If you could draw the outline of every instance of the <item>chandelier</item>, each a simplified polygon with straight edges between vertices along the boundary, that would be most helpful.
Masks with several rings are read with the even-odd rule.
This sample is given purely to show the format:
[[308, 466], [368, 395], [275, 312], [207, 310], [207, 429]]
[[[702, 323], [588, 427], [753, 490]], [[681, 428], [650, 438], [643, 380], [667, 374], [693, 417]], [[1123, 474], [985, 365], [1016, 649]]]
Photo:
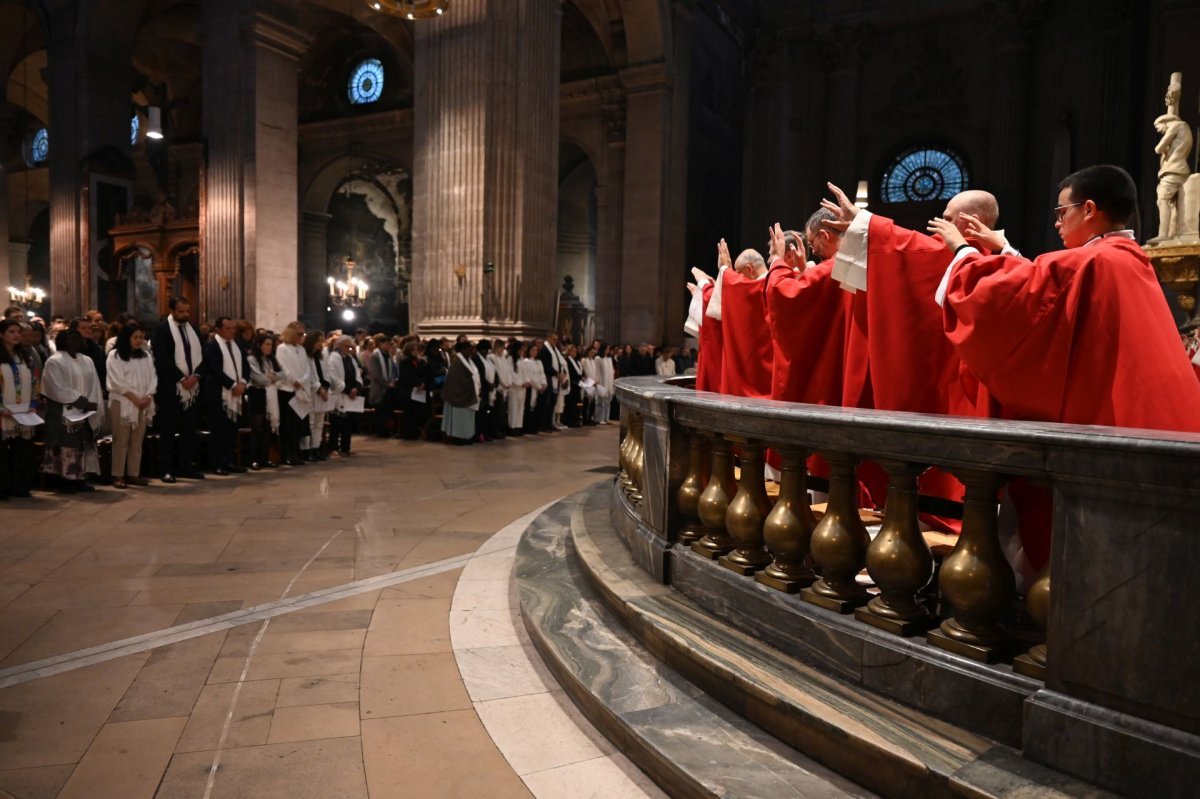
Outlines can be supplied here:
[[347, 256], [342, 265], [344, 272], [344, 280], [334, 276], [327, 277], [329, 289], [329, 301], [331, 305], [343, 308], [361, 308], [366, 302], [369, 286], [362, 280], [354, 276], [354, 271], [357, 265], [351, 256]]
[[391, 15], [401, 17], [408, 20], [427, 19], [442, 15], [448, 8], [451, 0], [367, 0], [367, 5], [374, 10]]
[[25, 278], [25, 287], [21, 289], [13, 286], [8, 286], [9, 300], [11, 304], [20, 307], [29, 314], [44, 303], [46, 295], [45, 290], [31, 286], [31, 276], [27, 274]]

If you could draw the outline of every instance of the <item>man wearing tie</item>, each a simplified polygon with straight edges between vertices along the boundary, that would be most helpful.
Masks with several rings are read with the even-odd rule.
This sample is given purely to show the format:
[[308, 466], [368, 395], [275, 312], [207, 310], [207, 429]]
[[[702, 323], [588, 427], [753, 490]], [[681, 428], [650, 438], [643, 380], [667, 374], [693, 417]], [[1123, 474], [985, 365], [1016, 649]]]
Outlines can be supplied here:
[[245, 468], [236, 464], [234, 443], [243, 395], [248, 384], [249, 364], [242, 350], [234, 342], [237, 327], [232, 319], [222, 316], [217, 319], [214, 325], [215, 338], [205, 346], [203, 362], [203, 391], [205, 410], [210, 433], [208, 453], [209, 468], [218, 475], [246, 472]]
[[170, 314], [156, 327], [151, 338], [151, 347], [158, 381], [155, 425], [159, 438], [159, 472], [164, 483], [176, 483], [176, 475], [194, 479], [203, 479], [204, 475], [193, 466], [196, 439], [197, 415], [196, 402], [199, 393], [201, 346], [197, 331], [189, 324], [190, 302], [180, 296], [169, 301]]
[[389, 437], [387, 422], [392, 416], [397, 404], [396, 385], [398, 374], [398, 367], [392, 355], [393, 343], [390, 338], [379, 333], [376, 337], [377, 348], [368, 362], [369, 392], [369, 401], [373, 409], [375, 436], [380, 437]]

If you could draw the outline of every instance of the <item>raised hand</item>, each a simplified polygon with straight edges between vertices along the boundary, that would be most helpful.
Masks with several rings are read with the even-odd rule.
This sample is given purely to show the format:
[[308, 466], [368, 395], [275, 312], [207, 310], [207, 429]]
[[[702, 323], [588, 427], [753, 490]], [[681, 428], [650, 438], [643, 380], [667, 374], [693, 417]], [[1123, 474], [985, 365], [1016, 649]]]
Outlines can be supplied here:
[[718, 251], [718, 270], [723, 266], [732, 268], [733, 262], [726, 240], [722, 238], [718, 243], [717, 247]]
[[1006, 246], [1007, 242], [1004, 236], [998, 232], [990, 229], [975, 216], [962, 212], [961, 217], [966, 223], [966, 237], [974, 239], [993, 252], [998, 252]]
[[938, 217], [931, 220], [928, 224], [927, 229], [931, 235], [940, 235], [948, 250], [955, 251], [966, 242], [965, 238], [954, 224], [942, 218]]
[[698, 268], [693, 267], [691, 271], [692, 276], [698, 285], [702, 285], [706, 282], [713, 282], [713, 278]]
[[772, 264], [777, 260], [786, 260], [788, 249], [785, 235], [780, 224], [776, 223], [768, 230], [770, 242], [769, 260]]
[[839, 221], [850, 222], [857, 216], [860, 210], [837, 185], [830, 182], [826, 185], [834, 197], [834, 201], [822, 200], [822, 207], [832, 212]]
[[687, 288], [691, 296], [695, 296], [699, 288], [697, 284], [688, 282], [687, 284]]

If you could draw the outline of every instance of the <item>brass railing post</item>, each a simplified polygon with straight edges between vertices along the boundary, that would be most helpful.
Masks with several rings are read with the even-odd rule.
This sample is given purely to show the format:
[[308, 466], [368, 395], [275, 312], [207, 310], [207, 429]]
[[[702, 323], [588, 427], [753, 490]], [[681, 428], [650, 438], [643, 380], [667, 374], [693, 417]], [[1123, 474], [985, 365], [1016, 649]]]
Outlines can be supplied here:
[[867, 569], [880, 592], [866, 607], [857, 609], [855, 615], [857, 619], [895, 634], [905, 636], [928, 630], [937, 621], [927, 607], [916, 599], [917, 595], [930, 581], [933, 571], [932, 554], [920, 531], [918, 516], [918, 478], [925, 469], [922, 465], [904, 462], [881, 462], [889, 477], [885, 516], [880, 532], [869, 545], [866, 557]]
[[640, 502], [643, 498], [642, 491], [643, 481], [642, 483], [644, 460], [644, 445], [643, 441], [644, 419], [639, 415], [633, 415], [630, 424], [630, 436], [633, 440], [629, 452], [630, 498], [635, 502]]
[[816, 522], [809, 503], [806, 462], [809, 453], [802, 450], [781, 448], [782, 459], [780, 491], [777, 501], [763, 524], [763, 539], [773, 558], [772, 563], [756, 575], [757, 581], [777, 590], [793, 594], [815, 581], [815, 575], [809, 563], [811, 539]]
[[848, 613], [871, 598], [864, 588], [855, 579], [864, 566], [869, 537], [858, 513], [856, 465], [858, 461], [854, 455], [822, 452], [831, 469], [829, 500], [825, 514], [814, 530], [811, 544], [812, 556], [820, 570], [821, 578], [810, 587], [801, 590], [801, 597], [807, 601], [840, 613]]
[[1011, 650], [1012, 640], [999, 624], [999, 619], [1015, 597], [1015, 578], [1000, 546], [998, 535], [997, 493], [1002, 480], [997, 474], [967, 470], [955, 473], [966, 487], [962, 532], [953, 551], [943, 562], [940, 570], [939, 585], [943, 598], [951, 607], [953, 615], [927, 634], [929, 642], [948, 651], [988, 663], [996, 662]]
[[704, 526], [705, 535], [691, 546], [693, 551], [711, 559], [715, 559], [733, 549], [734, 542], [726, 530], [726, 513], [736, 488], [733, 478], [732, 462], [729, 442], [719, 435], [715, 435], [712, 445], [712, 464], [709, 482], [700, 497], [698, 505], [699, 516]]
[[619, 476], [620, 484], [627, 489], [631, 486], [629, 474], [629, 449], [632, 444], [632, 439], [630, 435], [630, 421], [634, 412], [630, 409], [625, 409], [620, 418], [620, 430], [621, 440], [618, 448]]
[[[1049, 612], [1051, 585], [1050, 567], [1048, 563], [1039, 574], [1026, 595], [1026, 605], [1029, 615], [1042, 631], [1046, 632]], [[1047, 655], [1047, 645], [1043, 643], [1034, 646], [1026, 653], [1015, 658], [1013, 664], [1015, 672], [1044, 681]]]
[[726, 529], [736, 543], [735, 550], [720, 558], [721, 565], [742, 575], [751, 575], [770, 563], [771, 557], [763, 547], [763, 524], [771, 508], [765, 489], [763, 445], [757, 441], [739, 440], [741, 452], [741, 471], [737, 492], [726, 511]]
[[708, 439], [698, 431], [689, 431], [689, 468], [686, 476], [677, 493], [677, 500], [682, 521], [677, 537], [679, 542], [690, 544], [700, 539], [704, 533], [698, 506], [700, 497], [708, 482], [711, 468], [711, 454]]

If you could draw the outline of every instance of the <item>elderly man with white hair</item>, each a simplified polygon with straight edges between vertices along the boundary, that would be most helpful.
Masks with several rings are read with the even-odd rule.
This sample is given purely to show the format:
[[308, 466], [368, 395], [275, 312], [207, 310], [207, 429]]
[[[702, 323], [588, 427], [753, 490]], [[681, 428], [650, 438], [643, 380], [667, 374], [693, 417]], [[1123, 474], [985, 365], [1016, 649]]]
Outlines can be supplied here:
[[337, 399], [330, 420], [329, 446], [331, 454], [335, 453], [342, 457], [349, 457], [351, 453], [351, 440], [354, 423], [352, 415], [360, 412], [351, 408], [361, 406], [360, 396], [363, 392], [363, 381], [360, 363], [355, 356], [354, 339], [346, 335], [341, 335], [333, 341], [325, 361], [325, 372], [330, 386], [329, 393]]

